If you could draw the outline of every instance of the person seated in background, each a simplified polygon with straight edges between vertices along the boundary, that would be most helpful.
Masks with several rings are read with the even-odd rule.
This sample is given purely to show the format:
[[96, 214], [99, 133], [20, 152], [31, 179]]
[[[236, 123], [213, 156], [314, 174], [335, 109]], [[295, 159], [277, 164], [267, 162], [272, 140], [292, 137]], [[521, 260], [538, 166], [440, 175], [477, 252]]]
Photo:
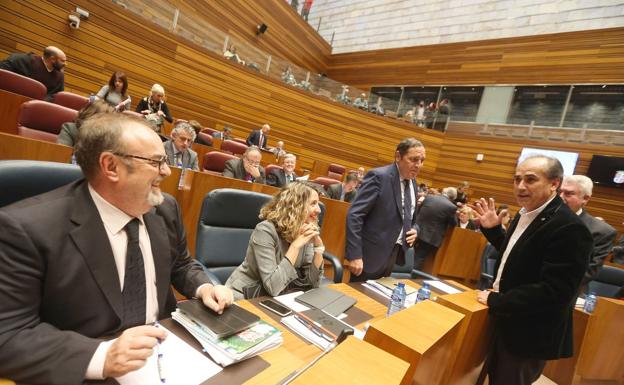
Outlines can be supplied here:
[[332, 199], [344, 201], [349, 203], [355, 198], [356, 192], [356, 188], [359, 182], [358, 177], [356, 173], [348, 173], [345, 179], [342, 183], [337, 183], [330, 185], [327, 189], [327, 193], [328, 197]]
[[377, 104], [370, 109], [370, 112], [374, 113], [378, 115], [384, 116], [385, 114], [385, 110], [383, 106], [382, 105], [383, 101], [381, 96], [380, 98], [379, 96]]
[[287, 66], [283, 71], [281, 75], [282, 80], [287, 84], [295, 86], [297, 85], [297, 82], [292, 72], [291, 66]]
[[264, 220], [258, 224], [252, 232], [244, 261], [230, 276], [225, 285], [233, 291], [235, 299], [251, 298], [268, 295], [275, 296], [292, 291], [304, 290], [319, 287], [323, 271], [323, 258], [324, 246], [320, 235], [318, 222], [320, 211], [318, 191], [305, 182], [294, 182], [276, 193], [271, 200], [260, 210], [260, 218]]
[[267, 184], [279, 188], [284, 187], [295, 181], [298, 176], [294, 171], [296, 164], [296, 156], [293, 154], [286, 154], [283, 159], [282, 169], [273, 170], [266, 175]]
[[201, 266], [189, 253], [180, 208], [173, 197], [160, 191], [159, 184], [170, 174], [162, 141], [145, 122], [127, 114], [95, 114], [81, 128], [76, 155], [85, 178], [41, 195], [4, 207], [0, 211], [0, 324], [0, 377], [9, 378], [19, 383], [56, 385], [81, 384], [87, 379], [93, 380], [120, 376], [143, 367], [159, 339], [168, 338], [165, 330], [153, 326], [154, 321], [168, 318], [177, 305], [172, 286], [187, 298], [197, 297], [208, 307], [219, 313], [232, 303], [232, 292], [225, 287], [211, 285]]
[[245, 61], [241, 59], [239, 55], [237, 53], [237, 49], [234, 44], [231, 44], [226, 50], [223, 55], [226, 59], [231, 60], [239, 64], [245, 65]]
[[463, 206], [457, 211], [458, 219], [457, 227], [465, 229], [478, 231], [478, 226], [474, 223], [472, 209], [467, 206]]
[[356, 171], [356, 174], [358, 178], [358, 187], [362, 182], [366, 173], [366, 171], [364, 167], [360, 166]]
[[189, 120], [188, 123], [193, 129], [195, 132], [195, 138], [194, 143], [195, 143], [208, 146], [212, 146], [212, 142], [207, 142], [200, 137], [199, 134], [204, 128], [198, 121], [194, 120]]
[[242, 159], [232, 159], [225, 162], [225, 167], [223, 172], [223, 176], [236, 179], [244, 180], [250, 182], [260, 183], [265, 184], [265, 170], [260, 164], [262, 156], [260, 149], [255, 146], [249, 146], [243, 155]]
[[47, 88], [47, 100], [51, 100], [55, 94], [64, 90], [64, 69], [66, 65], [66, 56], [64, 52], [58, 48], [53, 46], [49, 46], [44, 49], [42, 57], [37, 55], [32, 52], [28, 53], [14, 53], [4, 60], [0, 62], [0, 68], [12, 72], [31, 78], [40, 82]]
[[354, 107], [365, 110], [368, 110], [368, 100], [366, 94], [367, 93], [363, 93], [357, 98], [356, 98], [353, 104]]
[[404, 120], [410, 123], [414, 123], [414, 121], [415, 107], [412, 109], [407, 111], [403, 117]]
[[93, 102], [88, 104], [79, 111], [74, 122], [66, 122], [62, 124], [61, 129], [57, 138], [56, 143], [74, 147], [77, 143], [81, 126], [88, 119], [96, 114], [105, 112], [109, 113], [114, 111], [113, 107], [102, 100], [96, 100]]
[[164, 143], [164, 147], [166, 152], [168, 165], [186, 169], [191, 169], [199, 172], [198, 159], [197, 153], [190, 148], [195, 139], [196, 133], [193, 127], [188, 122], [179, 122], [173, 129], [171, 135], [171, 139]]
[[141, 99], [136, 108], [136, 112], [143, 114], [148, 122], [152, 125], [157, 133], [161, 132], [165, 120], [172, 124], [173, 120], [170, 114], [169, 109], [164, 99], [165, 95], [165, 90], [160, 84], [154, 84], [151, 89], [150, 96]]
[[509, 208], [508, 205], [504, 204], [500, 204], [496, 210], [496, 214], [499, 215], [502, 213], [501, 220], [501, 225], [505, 231], [507, 229], [511, 220], [511, 216], [509, 212]]
[[102, 99], [114, 107], [116, 111], [121, 112], [125, 110], [130, 110], [131, 106], [131, 98], [127, 93], [128, 83], [126, 74], [122, 72], [118, 71], [113, 73], [107, 85], [105, 85], [100, 89], [96, 95], [97, 98]]
[[286, 151], [284, 149], [284, 142], [282, 141], [278, 141], [275, 147], [270, 150], [275, 154], [276, 158], [276, 159], [280, 159], [282, 157], [286, 154]]
[[421, 100], [418, 105], [415, 112], [415, 123], [420, 127], [425, 127], [426, 113], [425, 101]]
[[215, 132], [211, 135], [215, 138], [223, 140], [234, 140], [233, 136], [232, 135], [232, 128], [228, 126], [223, 126], [223, 131], [219, 132]]
[[259, 148], [265, 149], [267, 145], [268, 139], [268, 133], [270, 132], [271, 128], [269, 124], [265, 123], [260, 130], [254, 130], [251, 132], [246, 140], [246, 144], [249, 146], [256, 146]]
[[457, 206], [461, 207], [467, 203], [468, 201], [467, 191], [466, 191], [470, 186], [469, 182], [467, 181], [463, 181], [457, 188], [457, 196], [454, 200], [454, 202]]
[[350, 105], [351, 103], [351, 99], [348, 94], [349, 93], [349, 89], [348, 85], [342, 85], [342, 92], [336, 97], [336, 101], [341, 103], [343, 104]]

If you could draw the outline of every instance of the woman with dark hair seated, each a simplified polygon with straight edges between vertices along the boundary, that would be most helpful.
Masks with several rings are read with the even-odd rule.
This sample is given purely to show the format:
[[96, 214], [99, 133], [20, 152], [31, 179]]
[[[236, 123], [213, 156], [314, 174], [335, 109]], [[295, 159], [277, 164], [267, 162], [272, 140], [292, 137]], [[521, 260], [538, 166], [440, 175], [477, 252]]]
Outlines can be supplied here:
[[96, 95], [97, 98], [105, 100], [108, 103], [116, 109], [114, 110], [121, 112], [125, 110], [130, 110], [131, 106], [131, 98], [127, 93], [128, 83], [127, 78], [125, 73], [118, 71], [113, 73], [107, 85], [104, 85]]
[[264, 295], [276, 296], [290, 291], [311, 289], [319, 286], [323, 271], [323, 258], [324, 246], [319, 234], [318, 217], [320, 213], [319, 198], [317, 191], [305, 182], [293, 182], [274, 195], [270, 202], [261, 209], [260, 218], [264, 220], [258, 224], [251, 235], [245, 259], [241, 265], [235, 270], [226, 282], [226, 286], [232, 289], [235, 299], [252, 298]]
[[73, 147], [76, 145], [80, 128], [84, 121], [96, 114], [105, 112], [108, 113], [114, 112], [114, 108], [104, 101], [102, 100], [96, 100], [93, 102], [88, 104], [79, 111], [74, 122], [67, 122], [62, 124], [60, 132], [57, 138], [57, 143]]

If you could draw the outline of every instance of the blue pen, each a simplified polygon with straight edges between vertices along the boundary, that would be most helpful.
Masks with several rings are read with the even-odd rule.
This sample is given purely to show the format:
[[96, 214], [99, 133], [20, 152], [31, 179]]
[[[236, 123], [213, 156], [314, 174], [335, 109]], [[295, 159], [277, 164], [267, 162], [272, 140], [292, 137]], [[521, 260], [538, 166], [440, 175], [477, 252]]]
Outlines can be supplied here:
[[[162, 340], [159, 338], [157, 338], [156, 352], [157, 354], [157, 367], [158, 373], [161, 383], [165, 383], [166, 379], [164, 375], [163, 359], [163, 355], [160, 349], [160, 347]], [[160, 325], [158, 321], [157, 320], [154, 324], [155, 327], [160, 327]]]

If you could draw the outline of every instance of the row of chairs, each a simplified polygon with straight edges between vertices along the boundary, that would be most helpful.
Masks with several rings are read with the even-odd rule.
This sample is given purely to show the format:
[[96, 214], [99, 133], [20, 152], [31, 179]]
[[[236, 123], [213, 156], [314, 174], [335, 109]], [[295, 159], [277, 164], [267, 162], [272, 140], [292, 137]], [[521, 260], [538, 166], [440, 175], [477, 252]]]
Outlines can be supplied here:
[[[270, 195], [245, 190], [227, 189], [217, 189], [208, 193], [203, 201], [197, 229], [196, 248], [196, 257], [214, 284], [224, 283], [237, 266], [243, 262], [251, 233], [260, 220], [258, 216], [261, 207], [271, 199]], [[49, 191], [81, 178], [82, 173], [79, 167], [74, 165], [52, 162], [21, 160], [0, 160], [0, 185], [4, 186], [0, 191], [0, 208], [23, 199]], [[327, 252], [323, 256], [333, 267], [333, 282], [338, 283], [342, 281], [343, 273], [342, 265], [337, 257]], [[321, 214], [318, 221], [321, 226], [325, 207], [321, 203]], [[323, 283], [331, 283], [326, 278]]]
[[[25, 96], [38, 100], [45, 100], [47, 96], [47, 90], [44, 84], [34, 79], [30, 78], [5, 70], [0, 70], [0, 89], [4, 90]], [[54, 94], [52, 101], [55, 104], [75, 110], [79, 110], [86, 106], [89, 100], [88, 98], [69, 92], [64, 91]]]

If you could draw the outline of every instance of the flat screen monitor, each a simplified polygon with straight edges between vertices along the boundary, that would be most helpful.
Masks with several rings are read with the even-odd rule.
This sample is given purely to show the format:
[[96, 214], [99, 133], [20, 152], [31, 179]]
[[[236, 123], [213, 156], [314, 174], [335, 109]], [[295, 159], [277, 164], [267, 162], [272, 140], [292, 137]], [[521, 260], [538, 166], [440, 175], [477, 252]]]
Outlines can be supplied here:
[[592, 159], [588, 170], [587, 175], [595, 184], [607, 186], [620, 187], [624, 187], [624, 157], [620, 157], [600, 155], [594, 155]]
[[525, 147], [523, 148], [518, 160], [518, 164], [522, 161], [527, 157], [531, 155], [544, 155], [556, 158], [560, 161], [563, 167], [564, 171], [564, 175], [573, 175], [577, 162], [579, 154], [572, 152], [558, 151], [546, 149], [532, 148]]

